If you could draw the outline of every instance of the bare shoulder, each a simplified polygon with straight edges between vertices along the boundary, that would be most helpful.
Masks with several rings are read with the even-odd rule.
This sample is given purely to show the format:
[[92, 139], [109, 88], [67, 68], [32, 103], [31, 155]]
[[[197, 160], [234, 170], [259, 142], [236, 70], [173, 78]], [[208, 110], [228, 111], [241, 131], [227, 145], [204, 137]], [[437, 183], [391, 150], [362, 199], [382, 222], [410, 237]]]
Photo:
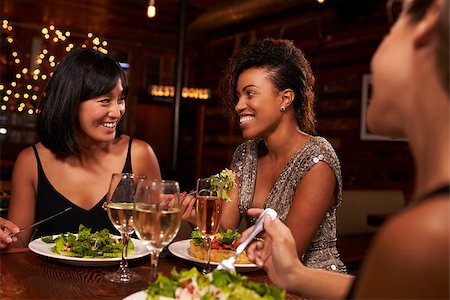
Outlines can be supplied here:
[[133, 160], [139, 161], [144, 160], [148, 160], [148, 159], [157, 161], [157, 159], [155, 153], [153, 149], [149, 144], [144, 141], [137, 139], [133, 138], [131, 150], [131, 153]]
[[33, 166], [37, 166], [37, 163], [33, 148], [31, 146], [22, 150], [18, 155], [15, 161], [14, 169], [19, 169], [22, 171], [36, 172], [36, 168], [34, 167], [33, 169]]
[[448, 198], [443, 197], [430, 200], [413, 207], [407, 210], [389, 222], [380, 237], [382, 242], [391, 242], [394, 238], [403, 244], [410, 247], [409, 256], [417, 262], [421, 262], [429, 264], [433, 259], [433, 255], [442, 255], [444, 250], [448, 259], [449, 241], [450, 237], [449, 232], [449, 226], [450, 202]]
[[152, 148], [148, 143], [144, 141], [139, 139], [133, 138], [132, 143], [132, 153], [135, 153], [139, 155], [146, 155], [153, 154], [154, 156], [154, 152]]
[[361, 275], [361, 279], [357, 288], [357, 297], [371, 296], [380, 297], [423, 298], [448, 298], [449, 294], [448, 284], [449, 280], [449, 249], [450, 239], [449, 218], [450, 210], [448, 197], [433, 199], [408, 209], [392, 219], [382, 228], [371, 249]]
[[[18, 191], [24, 189], [24, 186], [36, 186], [37, 182], [37, 160], [32, 147], [31, 146], [22, 150], [18, 155], [15, 161], [13, 170], [12, 179], [12, 192], [16, 195]], [[24, 183], [30, 183], [27, 185]]]
[[150, 178], [159, 178], [161, 177], [160, 173], [159, 164], [156, 156], [153, 149], [149, 144], [144, 141], [137, 139], [132, 140], [131, 154], [133, 169], [133, 171], [138, 174], [143, 174]]

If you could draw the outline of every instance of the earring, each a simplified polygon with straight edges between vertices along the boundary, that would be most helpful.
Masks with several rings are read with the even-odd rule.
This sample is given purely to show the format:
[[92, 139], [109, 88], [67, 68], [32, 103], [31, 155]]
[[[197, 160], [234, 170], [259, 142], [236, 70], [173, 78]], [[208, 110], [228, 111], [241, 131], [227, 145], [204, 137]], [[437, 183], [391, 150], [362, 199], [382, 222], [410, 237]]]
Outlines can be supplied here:
[[283, 105], [280, 109], [281, 112], [284, 112], [285, 111], [285, 107]]

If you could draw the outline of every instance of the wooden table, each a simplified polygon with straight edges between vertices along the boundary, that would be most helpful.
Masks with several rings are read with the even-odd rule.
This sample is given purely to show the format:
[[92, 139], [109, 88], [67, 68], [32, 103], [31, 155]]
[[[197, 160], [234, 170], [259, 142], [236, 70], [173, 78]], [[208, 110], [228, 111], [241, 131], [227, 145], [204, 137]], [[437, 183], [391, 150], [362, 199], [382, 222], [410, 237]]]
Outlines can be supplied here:
[[[41, 256], [32, 252], [26, 248], [14, 248], [4, 252], [0, 252], [0, 299], [122, 299], [129, 295], [147, 288], [150, 277], [150, 260], [148, 256], [130, 262], [129, 267], [134, 271], [142, 276], [142, 280], [136, 283], [122, 284], [110, 283], [103, 278], [105, 274], [116, 271], [119, 266], [97, 267], [83, 267], [64, 264]], [[192, 262], [181, 260], [169, 254], [160, 259], [158, 270], [167, 276], [174, 267], [178, 270], [184, 268], [192, 268]], [[271, 282], [263, 270], [258, 270], [245, 273], [251, 280], [261, 282]], [[288, 295], [286, 299], [300, 299], [292, 295]]]

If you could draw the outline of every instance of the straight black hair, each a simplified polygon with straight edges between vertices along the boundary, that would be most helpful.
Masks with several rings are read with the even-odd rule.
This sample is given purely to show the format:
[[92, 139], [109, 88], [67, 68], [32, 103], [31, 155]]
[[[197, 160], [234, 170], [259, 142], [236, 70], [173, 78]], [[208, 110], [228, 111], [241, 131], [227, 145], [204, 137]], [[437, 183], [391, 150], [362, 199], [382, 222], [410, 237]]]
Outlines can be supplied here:
[[80, 103], [87, 100], [107, 93], [113, 89], [116, 85], [119, 79], [123, 87], [123, 96], [126, 96], [128, 91], [128, 85], [125, 73], [118, 63], [108, 56], [94, 50], [86, 48], [79, 48], [73, 50], [61, 60], [49, 82], [46, 89], [45, 94], [39, 106], [39, 112], [37, 116], [37, 133], [42, 144], [53, 152], [59, 155], [65, 155], [76, 154], [80, 152], [80, 146], [75, 131], [78, 125], [78, 111]]

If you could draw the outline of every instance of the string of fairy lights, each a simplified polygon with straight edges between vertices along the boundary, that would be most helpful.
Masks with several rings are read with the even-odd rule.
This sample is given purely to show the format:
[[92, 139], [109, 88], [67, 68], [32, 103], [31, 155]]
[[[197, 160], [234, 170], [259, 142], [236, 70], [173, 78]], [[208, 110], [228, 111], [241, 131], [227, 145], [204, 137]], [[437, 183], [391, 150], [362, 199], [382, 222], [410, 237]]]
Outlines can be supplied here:
[[[106, 54], [108, 53], [107, 47], [108, 43], [106, 40], [100, 38], [89, 32], [77, 43], [70, 31], [63, 31], [52, 25], [42, 28], [42, 40], [40, 52], [36, 54], [29, 55], [24, 51], [19, 51], [16, 46], [14, 34], [14, 29], [11, 23], [6, 19], [2, 21], [1, 34], [2, 38], [1, 43], [7, 43], [1, 48], [4, 56], [5, 73], [0, 75], [0, 111], [8, 111], [22, 113], [27, 113], [31, 115], [38, 113], [38, 104], [41, 98], [47, 82], [51, 77], [55, 68], [66, 52], [70, 51], [75, 47], [88, 47]], [[55, 51], [63, 49], [66, 51]], [[5, 51], [5, 49], [10, 49], [10, 51]]]

